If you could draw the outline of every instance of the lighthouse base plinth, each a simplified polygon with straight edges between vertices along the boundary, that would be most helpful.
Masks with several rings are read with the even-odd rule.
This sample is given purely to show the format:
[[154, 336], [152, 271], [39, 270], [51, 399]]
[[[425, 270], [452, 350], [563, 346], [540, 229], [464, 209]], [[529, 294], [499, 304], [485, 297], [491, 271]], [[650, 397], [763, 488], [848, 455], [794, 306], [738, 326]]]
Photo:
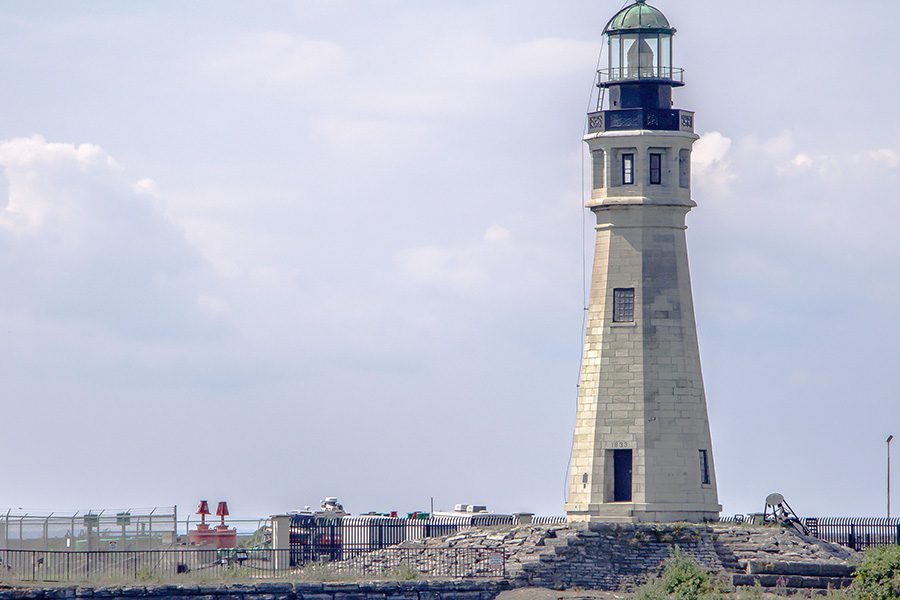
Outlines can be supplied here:
[[661, 523], [683, 522], [696, 523], [717, 522], [722, 509], [721, 505], [705, 505], [661, 503], [649, 504], [624, 502], [626, 503], [582, 504], [566, 504], [568, 522], [648, 523], [656, 522]]

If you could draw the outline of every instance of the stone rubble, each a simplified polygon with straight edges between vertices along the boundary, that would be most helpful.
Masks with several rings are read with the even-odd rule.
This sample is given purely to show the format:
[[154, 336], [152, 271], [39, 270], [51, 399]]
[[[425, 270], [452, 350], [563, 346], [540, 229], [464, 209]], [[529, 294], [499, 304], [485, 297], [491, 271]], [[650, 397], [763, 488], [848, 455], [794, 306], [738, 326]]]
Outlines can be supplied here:
[[[747, 574], [750, 564], [791, 563], [847, 565], [857, 557], [854, 552], [839, 545], [801, 536], [792, 531], [777, 527], [671, 524], [641, 524], [582, 523], [550, 526], [534, 525], [497, 527], [466, 530], [448, 537], [407, 541], [399, 546], [411, 550], [411, 567], [429, 576], [452, 576], [464, 571], [480, 575], [497, 574], [497, 565], [488, 563], [501, 552], [505, 560], [505, 575], [515, 586], [533, 586], [561, 589], [580, 587], [605, 590], [631, 589], [662, 570], [664, 563], [676, 546], [711, 572], [730, 574]], [[347, 561], [370, 572], [399, 570], [402, 561], [395, 552], [375, 552]], [[439, 548], [469, 548], [479, 550], [470, 554], [441, 554]]]

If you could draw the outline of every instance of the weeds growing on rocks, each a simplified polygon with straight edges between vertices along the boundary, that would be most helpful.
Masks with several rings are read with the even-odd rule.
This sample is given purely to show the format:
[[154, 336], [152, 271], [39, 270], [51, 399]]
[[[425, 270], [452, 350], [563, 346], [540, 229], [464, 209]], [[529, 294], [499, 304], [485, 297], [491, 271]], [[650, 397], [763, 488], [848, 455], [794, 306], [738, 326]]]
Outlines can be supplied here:
[[854, 582], [850, 590], [861, 600], [895, 600], [900, 598], [900, 546], [887, 546], [866, 551], [856, 571]]
[[634, 596], [635, 600], [704, 600], [718, 596], [719, 592], [712, 583], [711, 577], [695, 560], [688, 556], [679, 548], [675, 547], [671, 553], [661, 576], [649, 582], [637, 590]]

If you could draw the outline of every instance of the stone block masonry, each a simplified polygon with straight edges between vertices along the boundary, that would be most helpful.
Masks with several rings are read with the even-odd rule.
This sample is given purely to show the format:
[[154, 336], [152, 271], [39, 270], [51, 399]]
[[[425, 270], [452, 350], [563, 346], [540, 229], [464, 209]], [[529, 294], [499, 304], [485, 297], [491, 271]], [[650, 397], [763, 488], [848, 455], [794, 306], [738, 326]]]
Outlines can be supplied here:
[[[415, 553], [411, 553], [412, 566], [420, 570], [434, 566], [425, 549], [442, 547], [491, 549], [504, 552], [508, 579], [515, 587], [543, 587], [555, 589], [585, 588], [612, 591], [632, 589], [661, 572], [673, 549], [677, 547], [710, 572], [731, 576], [754, 574], [761, 563], [789, 563], [794, 567], [800, 563], [799, 573], [836, 574], [846, 577], [848, 562], [855, 558], [855, 553], [839, 545], [801, 536], [779, 527], [724, 526], [716, 525], [603, 523], [592, 522], [549, 526], [531, 525], [509, 528], [472, 529], [444, 538], [435, 538], [403, 542], [402, 547], [423, 549], [421, 565], [417, 565]], [[394, 554], [376, 552], [365, 555], [366, 568], [380, 571], [396, 570], [400, 566]]]
[[[685, 234], [687, 213], [696, 205], [691, 197], [690, 158], [694, 141], [693, 112], [672, 110], [672, 90], [684, 82], [655, 78], [643, 81], [610, 69], [608, 79], [599, 84], [610, 91], [608, 109], [590, 113], [586, 141], [592, 160], [592, 194], [586, 205], [596, 216], [596, 246], [569, 473], [566, 513], [570, 521], [616, 522], [715, 522], [722, 510], [718, 502], [712, 446], [701, 369]], [[611, 50], [632, 67], [631, 60], [655, 59], [649, 46], [635, 54], [620, 45], [623, 39], [642, 33], [641, 12], [649, 10], [667, 35], [676, 33], [661, 13], [638, 0], [613, 17], [604, 31]]]
[[512, 588], [507, 581], [412, 581], [407, 582], [323, 583], [266, 583], [223, 585], [172, 585], [113, 587], [84, 587], [4, 588], [0, 583], [0, 600], [46, 599], [53, 600], [132, 598], [150, 600], [493, 600], [500, 592]]

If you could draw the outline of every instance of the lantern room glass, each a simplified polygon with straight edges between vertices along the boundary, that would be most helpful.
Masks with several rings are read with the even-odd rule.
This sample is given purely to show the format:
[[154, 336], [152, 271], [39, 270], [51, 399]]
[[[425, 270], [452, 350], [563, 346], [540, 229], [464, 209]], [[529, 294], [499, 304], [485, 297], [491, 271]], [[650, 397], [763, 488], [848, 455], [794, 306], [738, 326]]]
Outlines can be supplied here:
[[659, 35], [659, 77], [665, 79], [671, 79], [673, 75], [672, 64], [672, 35], [663, 33]]
[[608, 33], [609, 53], [609, 81], [618, 81], [630, 79], [643, 79], [648, 78], [671, 79], [673, 75], [672, 62], [672, 33], [626, 33]]

